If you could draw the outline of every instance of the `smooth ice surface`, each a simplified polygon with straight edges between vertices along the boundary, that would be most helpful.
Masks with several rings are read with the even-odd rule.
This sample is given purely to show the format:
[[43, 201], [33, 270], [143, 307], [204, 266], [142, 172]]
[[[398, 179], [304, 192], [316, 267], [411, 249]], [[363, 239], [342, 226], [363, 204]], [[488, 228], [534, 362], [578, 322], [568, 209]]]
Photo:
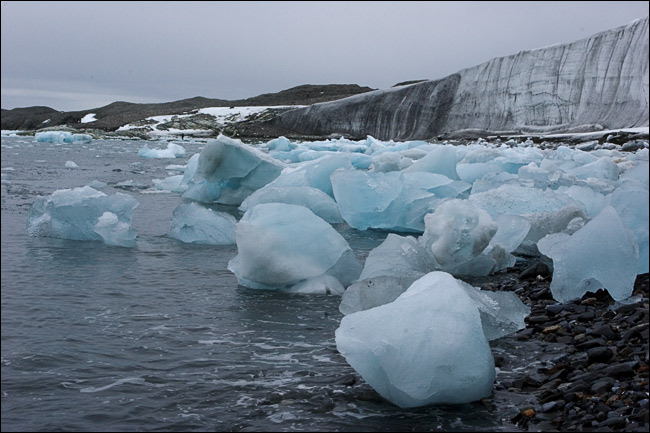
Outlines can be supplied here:
[[282, 203], [299, 205], [307, 207], [315, 214], [329, 223], [334, 224], [343, 222], [337, 204], [329, 195], [318, 189], [310, 187], [265, 187], [256, 191], [244, 200], [239, 209], [244, 212], [256, 205], [262, 203]]
[[384, 229], [406, 232], [422, 232], [424, 228], [423, 216], [432, 209], [438, 201], [434, 195], [423, 189], [411, 185], [404, 181], [403, 173], [397, 172], [366, 172], [356, 170], [352, 171], [338, 171], [333, 173], [331, 178], [334, 195], [343, 218], [350, 226], [359, 230], [365, 230], [369, 228]]
[[389, 303], [393, 301], [406, 290], [406, 289], [413, 281], [406, 278], [400, 278], [387, 275], [374, 277], [360, 280], [349, 286], [343, 294], [339, 308], [340, 312], [345, 315], [359, 311], [365, 310]]
[[339, 169], [349, 170], [353, 169], [349, 156], [344, 154], [324, 156], [316, 160], [303, 163], [284, 169], [279, 177], [272, 182], [268, 187], [292, 187], [307, 186], [319, 189], [334, 198], [330, 177], [333, 172]]
[[109, 196], [88, 186], [78, 188], [58, 190], [49, 196], [37, 198], [29, 211], [27, 221], [27, 231], [30, 236], [41, 236], [77, 240], [99, 240], [111, 245], [117, 245], [131, 247], [135, 244], [136, 233], [131, 228], [131, 219], [134, 209], [138, 206], [138, 202], [129, 195], [119, 193]]
[[637, 273], [638, 249], [634, 241], [628, 233], [614, 208], [608, 205], [593, 219], [572, 235], [564, 233], [551, 234], [540, 240], [537, 245], [540, 252], [553, 260], [553, 276], [550, 288], [554, 297], [559, 303], [579, 298], [588, 291], [594, 292], [604, 287], [615, 300], [623, 300], [631, 295]]
[[231, 205], [240, 205], [244, 199], [254, 191], [264, 186], [276, 178], [284, 168], [284, 164], [272, 158], [254, 147], [247, 145], [238, 140], [234, 140], [220, 134], [216, 140], [209, 140], [199, 156], [197, 168], [191, 181], [189, 181], [188, 188], [183, 197], [208, 204], [214, 202]]
[[138, 156], [145, 158], [179, 158], [185, 156], [185, 148], [175, 143], [169, 142], [166, 149], [150, 149], [146, 143], [139, 151]]
[[624, 187], [616, 190], [611, 194], [611, 204], [616, 210], [624, 226], [632, 233], [639, 250], [637, 274], [647, 273], [649, 269], [649, 195], [648, 190], [632, 187]]
[[92, 137], [87, 134], [73, 134], [69, 132], [65, 131], [45, 131], [35, 133], [34, 137], [36, 142], [56, 143], [61, 144], [65, 143], [70, 144], [84, 144], [92, 142]]
[[412, 407], [445, 403], [460, 404], [478, 400], [491, 395], [495, 376], [494, 360], [482, 328], [478, 309], [456, 279], [444, 272], [432, 272], [413, 283], [406, 292], [399, 296], [394, 302], [345, 316], [336, 332], [337, 348], [351, 366], [382, 396], [400, 407]]
[[176, 207], [172, 216], [169, 236], [184, 242], [189, 243], [219, 245], [227, 245], [236, 243], [236, 234], [237, 220], [231, 215], [226, 213], [213, 211], [212, 209], [206, 208], [196, 203], [183, 203]]
[[401, 236], [391, 233], [386, 238], [379, 246], [371, 250], [367, 258], [362, 272], [360, 276], [360, 280], [372, 278], [380, 276], [390, 276], [399, 278], [401, 280], [409, 280], [407, 284], [404, 288], [408, 287], [412, 282], [434, 269], [435, 263], [416, 239], [411, 236]]
[[329, 224], [305, 207], [296, 205], [277, 203], [263, 203], [251, 208], [244, 214], [237, 227], [237, 239], [238, 255], [230, 261], [228, 267], [237, 277], [240, 284], [251, 288], [270, 289], [287, 288], [302, 281], [326, 274], [336, 278], [343, 285], [348, 285], [358, 277], [361, 267], [348, 244]]

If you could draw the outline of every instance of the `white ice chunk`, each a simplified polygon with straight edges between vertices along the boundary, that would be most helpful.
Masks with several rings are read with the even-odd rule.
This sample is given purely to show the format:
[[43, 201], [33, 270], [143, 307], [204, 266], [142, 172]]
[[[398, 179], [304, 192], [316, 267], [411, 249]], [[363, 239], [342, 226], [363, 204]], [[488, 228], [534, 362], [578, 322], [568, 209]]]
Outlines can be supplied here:
[[227, 245], [236, 243], [236, 234], [237, 220], [231, 215], [226, 213], [213, 211], [212, 209], [206, 208], [196, 203], [185, 203], [177, 206], [172, 215], [170, 231], [169, 236], [184, 242], [189, 243], [219, 245]]
[[318, 189], [310, 187], [282, 187], [284, 188], [266, 186], [256, 191], [244, 200], [239, 209], [243, 212], [256, 205], [262, 203], [282, 203], [299, 205], [307, 207], [315, 214], [329, 223], [334, 224], [343, 222], [337, 204], [329, 195]]
[[370, 252], [367, 258], [362, 272], [360, 276], [360, 280], [384, 276], [391, 276], [407, 282], [404, 288], [408, 287], [412, 282], [434, 269], [435, 263], [416, 239], [411, 236], [401, 236], [391, 233], [387, 237], [381, 244]]
[[152, 182], [156, 188], [156, 189], [166, 191], [178, 192], [182, 192], [186, 190], [187, 186], [181, 186], [184, 175], [174, 175], [161, 179], [153, 179]]
[[601, 288], [607, 289], [614, 300], [623, 300], [631, 295], [637, 273], [638, 251], [636, 244], [628, 233], [614, 208], [607, 206], [593, 219], [572, 235], [564, 233], [550, 234], [536, 243], [540, 252], [553, 260], [554, 270], [550, 288], [554, 297], [559, 303], [579, 298], [588, 291], [594, 292]]
[[451, 275], [441, 272], [432, 272], [413, 283], [408, 290], [391, 303], [345, 316], [336, 332], [337, 348], [351, 366], [382, 396], [400, 407], [413, 407], [443, 403], [462, 404], [491, 396], [495, 374], [494, 361], [482, 328], [479, 313], [474, 303], [455, 279]]
[[330, 275], [325, 274], [304, 280], [284, 290], [291, 293], [310, 294], [333, 294], [340, 295], [344, 293], [345, 289], [339, 281], [338, 279]]
[[340, 234], [327, 223], [303, 206], [278, 203], [263, 203], [251, 208], [244, 214], [237, 227], [237, 238], [238, 254], [227, 266], [237, 277], [240, 284], [251, 288], [270, 289], [286, 288], [305, 280], [325, 274], [335, 277], [344, 285], [348, 285], [358, 277], [361, 267], [350, 247]]
[[141, 148], [140, 148], [137, 156], [147, 158], [179, 158], [185, 156], [185, 149], [181, 146], [175, 143], [169, 142], [166, 149], [150, 149], [146, 144]]
[[107, 245], [111, 245], [127, 247], [132, 247], [135, 245], [136, 233], [130, 226], [130, 222], [120, 221], [117, 215], [111, 212], [104, 212], [98, 219], [94, 227], [95, 232], [99, 234]]
[[66, 160], [65, 167], [71, 169], [75, 169], [79, 167], [74, 161], [69, 161], [71, 160], [67, 161]]
[[344, 315], [372, 308], [389, 303], [393, 301], [406, 290], [414, 280], [385, 275], [375, 277], [363, 279], [349, 286], [343, 294], [339, 309]]
[[481, 254], [497, 231], [497, 226], [488, 213], [466, 200], [453, 199], [445, 202], [438, 206], [434, 212], [425, 216], [425, 231], [420, 241], [428, 253], [434, 257], [440, 269], [454, 274], [457, 267], [472, 260]]
[[307, 186], [319, 189], [334, 198], [330, 177], [333, 172], [339, 169], [352, 170], [353, 168], [348, 155], [341, 154], [328, 156], [316, 160], [303, 163], [296, 166], [289, 167], [282, 171], [279, 177], [272, 182], [268, 187], [294, 187]]
[[[88, 186], [78, 188], [58, 190], [49, 196], [37, 198], [30, 209], [27, 220], [27, 231], [30, 236], [41, 236], [77, 240], [102, 240], [111, 245], [133, 246], [135, 232], [130, 229], [132, 213], [139, 203], [132, 197], [121, 193], [109, 196]], [[98, 220], [103, 216], [102, 222]], [[117, 223], [113, 217], [117, 217]]]

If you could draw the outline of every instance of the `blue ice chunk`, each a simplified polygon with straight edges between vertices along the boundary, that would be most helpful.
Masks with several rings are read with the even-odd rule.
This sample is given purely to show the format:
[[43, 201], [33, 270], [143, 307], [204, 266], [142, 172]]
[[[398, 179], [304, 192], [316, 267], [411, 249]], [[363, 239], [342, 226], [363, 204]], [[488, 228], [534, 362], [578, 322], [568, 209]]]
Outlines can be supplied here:
[[286, 168], [282, 172], [268, 187], [299, 187], [304, 186], [313, 187], [319, 189], [334, 198], [330, 177], [333, 172], [339, 169], [349, 170], [353, 169], [349, 155], [343, 154], [334, 154], [316, 160], [307, 162]]
[[227, 245], [236, 243], [236, 228], [237, 220], [231, 215], [226, 213], [213, 211], [212, 209], [206, 208], [196, 203], [183, 203], [176, 207], [172, 216], [169, 236], [187, 243], [218, 245]]
[[400, 407], [413, 407], [443, 403], [461, 404], [491, 396], [495, 377], [494, 360], [482, 328], [479, 312], [474, 303], [455, 279], [451, 275], [441, 272], [432, 272], [418, 280], [393, 302], [345, 316], [336, 332], [336, 347], [351, 366], [382, 396]]
[[625, 228], [615, 209], [608, 205], [594, 218], [573, 234], [557, 233], [549, 235], [538, 241], [537, 246], [540, 252], [553, 260], [553, 275], [550, 288], [554, 299], [561, 303], [581, 297], [588, 291], [595, 292], [599, 289], [607, 289], [614, 300], [624, 300], [632, 294], [637, 273], [638, 249], [632, 237]]
[[648, 223], [649, 219], [649, 192], [641, 187], [625, 186], [615, 190], [610, 197], [611, 206], [615, 208], [625, 228], [631, 232], [638, 247], [639, 252], [637, 274], [643, 274], [649, 272], [649, 227]]
[[353, 252], [343, 237], [326, 222], [303, 206], [279, 203], [262, 203], [251, 208], [244, 214], [237, 227], [237, 239], [238, 255], [229, 262], [228, 269], [235, 273], [240, 284], [251, 288], [262, 289], [285, 289], [306, 280], [326, 274], [336, 278], [343, 285], [347, 285], [356, 280], [361, 270], [361, 266], [355, 257]]
[[27, 235], [61, 238], [65, 239], [103, 241], [109, 245], [133, 246], [136, 234], [131, 228], [131, 220], [134, 209], [138, 206], [138, 202], [130, 195], [119, 193], [109, 196], [88, 186], [78, 188], [58, 190], [48, 196], [37, 198], [30, 209], [27, 218]]
[[424, 230], [424, 215], [432, 210], [438, 201], [434, 195], [422, 189], [411, 186], [404, 181], [402, 173], [398, 172], [379, 173], [373, 172], [351, 171], [338, 171], [332, 174], [331, 179], [335, 198], [338, 203], [342, 218], [352, 227], [361, 230], [373, 228], [407, 232], [420, 232]]
[[92, 142], [92, 136], [85, 134], [73, 134], [69, 132], [65, 131], [45, 131], [43, 132], [37, 132], [34, 136], [36, 142], [41, 142], [61, 144], [86, 144]]
[[602, 157], [593, 162], [568, 170], [568, 174], [571, 174], [575, 176], [579, 179], [596, 178], [617, 181], [619, 176], [619, 171], [617, 166], [609, 157]]
[[329, 195], [318, 189], [310, 187], [287, 187], [279, 188], [267, 186], [256, 191], [245, 199], [239, 209], [244, 212], [260, 203], [280, 203], [293, 204], [307, 207], [316, 215], [329, 223], [334, 224], [343, 222], [337, 204]]
[[266, 148], [270, 151], [287, 152], [292, 150], [296, 148], [296, 144], [292, 143], [290, 140], [283, 136], [281, 136], [266, 143]]
[[232, 205], [239, 205], [250, 194], [278, 177], [284, 167], [282, 163], [253, 147], [236, 140], [221, 135], [215, 140], [209, 140], [198, 158], [198, 166], [193, 178], [188, 184], [188, 188], [182, 197], [205, 203], [211, 203], [215, 202]]
[[404, 170], [408, 172], [426, 172], [442, 174], [453, 180], [460, 180], [457, 171], [457, 154], [456, 149], [452, 146], [439, 146]]

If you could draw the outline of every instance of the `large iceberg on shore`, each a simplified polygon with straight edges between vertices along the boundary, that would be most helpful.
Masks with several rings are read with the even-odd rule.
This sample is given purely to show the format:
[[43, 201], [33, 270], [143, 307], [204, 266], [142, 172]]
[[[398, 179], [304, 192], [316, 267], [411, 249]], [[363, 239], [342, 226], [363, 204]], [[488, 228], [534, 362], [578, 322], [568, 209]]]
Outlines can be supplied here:
[[494, 361], [488, 342], [484, 334], [478, 309], [457, 280], [445, 272], [431, 272], [413, 283], [408, 290], [391, 303], [345, 316], [336, 332], [336, 344], [339, 351], [353, 368], [383, 397], [401, 407], [413, 407], [444, 403], [460, 404], [474, 401], [491, 396], [495, 377]]
[[237, 227], [237, 239], [238, 255], [229, 262], [228, 269], [235, 273], [240, 284], [251, 288], [264, 289], [287, 289], [303, 281], [326, 275], [336, 278], [344, 287], [357, 279], [361, 270], [361, 266], [344, 238], [326, 222], [305, 207], [296, 205], [277, 203], [262, 203], [251, 208], [244, 214]]
[[130, 195], [119, 193], [109, 196], [88, 186], [78, 188], [58, 190], [49, 196], [37, 198], [30, 209], [27, 220], [27, 231], [29, 236], [39, 236], [78, 240], [102, 241], [107, 244], [128, 247], [133, 247], [135, 243], [136, 233], [131, 227], [131, 220], [134, 209], [138, 206], [138, 202]]
[[614, 300], [624, 300], [632, 294], [637, 271], [638, 248], [613, 207], [607, 206], [597, 216], [571, 235], [564, 233], [551, 234], [540, 240], [537, 245], [540, 252], [553, 260], [553, 275], [550, 288], [555, 300], [563, 302], [578, 298], [588, 291], [594, 292], [599, 289], [607, 289]]
[[182, 197], [205, 203], [218, 203], [230, 205], [240, 205], [246, 197], [256, 190], [266, 185], [273, 180], [278, 177], [285, 165], [253, 147], [236, 140], [221, 135], [215, 140], [209, 140], [198, 158], [198, 165], [192, 179], [188, 184], [188, 188]]
[[176, 207], [172, 216], [169, 236], [187, 243], [218, 245], [227, 245], [236, 243], [236, 229], [237, 221], [232, 215], [221, 212], [217, 212], [196, 203], [183, 203]]

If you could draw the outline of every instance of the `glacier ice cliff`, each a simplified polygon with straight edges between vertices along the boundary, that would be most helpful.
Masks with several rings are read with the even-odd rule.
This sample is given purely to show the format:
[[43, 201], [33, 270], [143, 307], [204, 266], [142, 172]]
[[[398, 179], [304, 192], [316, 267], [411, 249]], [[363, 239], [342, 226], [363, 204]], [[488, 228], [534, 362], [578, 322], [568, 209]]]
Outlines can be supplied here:
[[380, 139], [427, 139], [446, 133], [469, 129], [489, 131], [515, 131], [541, 132], [568, 130], [591, 125], [595, 128], [620, 128], [648, 126], [649, 60], [648, 16], [625, 26], [602, 32], [581, 40], [518, 53], [510, 56], [500, 57], [440, 79], [361, 94], [336, 101], [317, 104], [285, 112], [270, 122], [277, 126], [304, 135], [326, 135], [337, 133], [358, 137], [370, 135]]

